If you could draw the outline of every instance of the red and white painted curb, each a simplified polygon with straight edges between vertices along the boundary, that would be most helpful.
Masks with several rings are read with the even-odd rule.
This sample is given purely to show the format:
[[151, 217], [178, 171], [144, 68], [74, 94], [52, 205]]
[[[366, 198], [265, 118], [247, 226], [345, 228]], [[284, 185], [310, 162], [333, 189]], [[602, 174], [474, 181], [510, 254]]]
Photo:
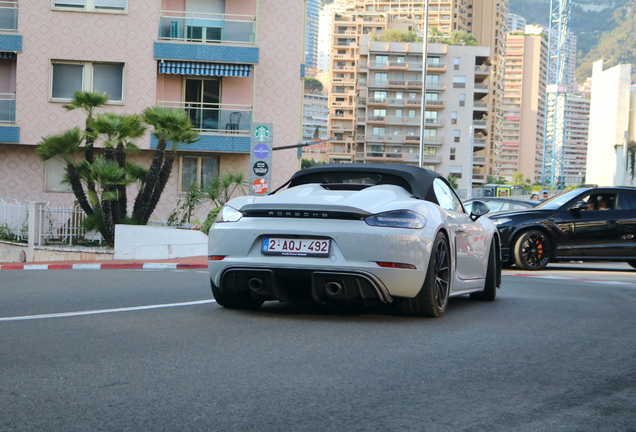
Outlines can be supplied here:
[[95, 263], [59, 264], [10, 264], [0, 265], [0, 270], [92, 270], [115, 269], [150, 269], [154, 270], [161, 269], [167, 269], [171, 270], [178, 269], [207, 269], [207, 264], [167, 263], [138, 263]]

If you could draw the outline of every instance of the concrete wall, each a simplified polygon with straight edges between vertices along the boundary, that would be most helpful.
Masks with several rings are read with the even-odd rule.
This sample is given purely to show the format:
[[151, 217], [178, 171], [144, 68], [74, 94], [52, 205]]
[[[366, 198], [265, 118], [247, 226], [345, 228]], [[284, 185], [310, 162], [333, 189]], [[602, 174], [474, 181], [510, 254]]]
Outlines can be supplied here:
[[114, 259], [165, 259], [208, 255], [208, 236], [200, 231], [179, 229], [167, 227], [160, 227], [125, 225], [116, 225]]

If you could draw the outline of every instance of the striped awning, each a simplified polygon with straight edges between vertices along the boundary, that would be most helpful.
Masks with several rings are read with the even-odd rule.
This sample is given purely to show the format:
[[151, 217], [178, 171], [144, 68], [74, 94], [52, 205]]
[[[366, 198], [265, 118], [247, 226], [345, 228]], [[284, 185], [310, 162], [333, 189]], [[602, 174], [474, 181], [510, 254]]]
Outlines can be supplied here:
[[15, 59], [16, 57], [16, 53], [14, 52], [10, 52], [0, 51], [0, 59]]
[[251, 77], [251, 65], [220, 63], [203, 63], [193, 62], [171, 61], [159, 61], [159, 73], [166, 74], [191, 75], [204, 76], [219, 76], [242, 77]]

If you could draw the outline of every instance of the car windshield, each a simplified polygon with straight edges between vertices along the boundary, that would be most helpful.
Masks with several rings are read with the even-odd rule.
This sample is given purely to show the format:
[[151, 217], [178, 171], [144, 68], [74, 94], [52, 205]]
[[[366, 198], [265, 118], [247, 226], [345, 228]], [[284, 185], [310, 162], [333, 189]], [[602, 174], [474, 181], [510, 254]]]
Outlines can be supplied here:
[[536, 206], [535, 209], [539, 209], [554, 210], [559, 209], [563, 205], [572, 199], [590, 189], [575, 189], [565, 192], [564, 192], [549, 199]]

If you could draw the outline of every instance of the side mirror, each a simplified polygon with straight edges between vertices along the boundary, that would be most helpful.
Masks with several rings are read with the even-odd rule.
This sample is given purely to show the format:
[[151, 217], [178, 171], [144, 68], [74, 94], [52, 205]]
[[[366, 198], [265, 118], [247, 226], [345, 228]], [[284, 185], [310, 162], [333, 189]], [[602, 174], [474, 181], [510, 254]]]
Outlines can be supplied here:
[[570, 208], [571, 211], [575, 211], [586, 210], [588, 207], [587, 203], [584, 201], [578, 201], [572, 206]]
[[490, 210], [489, 206], [485, 203], [481, 201], [473, 201], [472, 204], [471, 210], [470, 217], [472, 221], [475, 221], [482, 216], [488, 213]]

